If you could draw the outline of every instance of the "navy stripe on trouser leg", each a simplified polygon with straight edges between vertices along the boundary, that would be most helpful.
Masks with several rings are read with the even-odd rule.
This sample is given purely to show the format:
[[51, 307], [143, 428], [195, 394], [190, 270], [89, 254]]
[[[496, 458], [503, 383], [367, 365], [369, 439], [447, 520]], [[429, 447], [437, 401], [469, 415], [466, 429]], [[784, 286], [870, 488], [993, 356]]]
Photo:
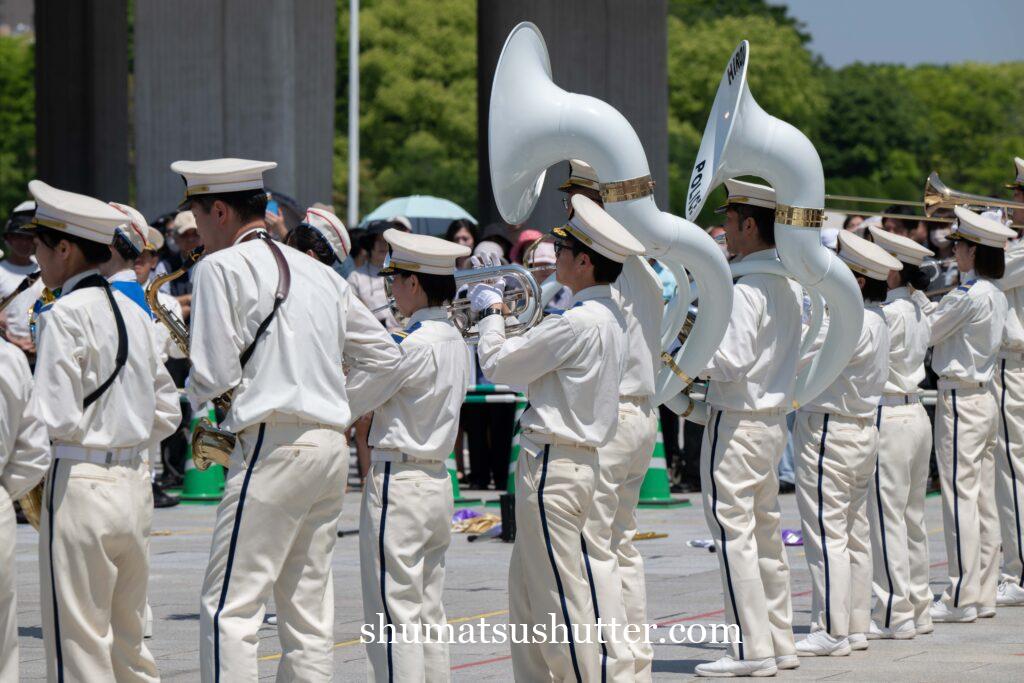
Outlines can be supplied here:
[[[388, 494], [391, 471], [391, 462], [385, 462], [384, 467], [384, 473], [382, 489], [382, 505], [380, 521], [379, 540], [380, 586], [380, 592], [385, 620], [385, 626], [393, 623], [387, 606], [386, 591], [386, 572], [385, 531], [388, 502]], [[388, 680], [393, 682], [393, 632], [388, 638], [386, 646], [388, 673]]]
[[1002, 359], [1000, 373], [1002, 388], [1001, 387], [1000, 409], [1004, 433], [1005, 453], [1011, 482], [1017, 540], [1018, 558], [1021, 564], [1022, 570], [1018, 582], [1019, 586], [1024, 587], [1024, 544], [1022, 538], [1020, 511], [1016, 473], [1011, 455], [1011, 448], [1005, 403], [1007, 390], [1006, 379], [1006, 359]]
[[[880, 467], [881, 461], [879, 457], [876, 461], [875, 476], [876, 495], [880, 534], [881, 538], [883, 562], [885, 568], [888, 592], [884, 625], [887, 628], [891, 626], [891, 616], [893, 600], [893, 584], [888, 559], [885, 526], [885, 519], [883, 509], [880, 479]], [[880, 426], [882, 414], [882, 406], [878, 406], [877, 410], [876, 429], [880, 430]]]
[[959, 506], [957, 481], [958, 467], [958, 424], [959, 420], [957, 406], [956, 390], [952, 390], [951, 394], [953, 417], [953, 452], [952, 475], [952, 484], [954, 519], [958, 572], [958, 578], [954, 593], [954, 607], [959, 607], [959, 599], [963, 578], [963, 572], [961, 546], [961, 540], [959, 520]]
[[250, 479], [260, 453], [265, 431], [265, 423], [261, 423], [259, 429], [254, 451], [247, 468], [239, 495], [225, 569], [225, 575], [217, 609], [213, 619], [214, 641], [214, 659], [215, 681], [220, 682], [220, 656], [219, 617], [225, 605], [238, 538], [244, 503]]
[[712, 491], [712, 512], [720, 531], [721, 553], [730, 601], [736, 621], [740, 636], [737, 642], [739, 660], [744, 660], [743, 637], [743, 631], [732, 582], [728, 556], [726, 531], [718, 516], [717, 505], [717, 485], [714, 468], [719, 432], [719, 426], [723, 411], [719, 411], [714, 421], [712, 444], [709, 461], [709, 469]]
[[48, 538], [50, 572], [51, 578], [51, 592], [53, 603], [54, 639], [56, 658], [57, 679], [60, 683], [64, 682], [64, 672], [59, 617], [58, 601], [56, 589], [53, 552], [55, 514], [54, 513], [54, 492], [57, 482], [57, 476], [60, 459], [54, 459], [49, 484], [49, 494], [47, 498], [49, 540]]
[[817, 489], [818, 497], [818, 510], [819, 528], [824, 566], [824, 595], [825, 629], [831, 635], [830, 591], [830, 574], [827, 545], [827, 536], [824, 521], [823, 480], [824, 460], [825, 456], [829, 415], [825, 414], [823, 420], [821, 443], [819, 452]]
[[[581, 533], [580, 537], [585, 566], [593, 604], [595, 619], [596, 623], [600, 621], [600, 615], [596, 590], [586, 543], [584, 536]], [[601, 669], [601, 679], [602, 683], [606, 680], [607, 654], [607, 647], [602, 638], [601, 647], [602, 654]]]
[[543, 453], [542, 471], [537, 493], [540, 518], [549, 560], [554, 574], [557, 589], [559, 594], [563, 616], [567, 629], [567, 637], [572, 664], [578, 683], [582, 683], [582, 678], [577, 658], [573, 636], [572, 623], [569, 616], [567, 603], [563, 586], [557, 566], [548, 528], [546, 512], [543, 501], [543, 494], [547, 471], [550, 445], [545, 445]]

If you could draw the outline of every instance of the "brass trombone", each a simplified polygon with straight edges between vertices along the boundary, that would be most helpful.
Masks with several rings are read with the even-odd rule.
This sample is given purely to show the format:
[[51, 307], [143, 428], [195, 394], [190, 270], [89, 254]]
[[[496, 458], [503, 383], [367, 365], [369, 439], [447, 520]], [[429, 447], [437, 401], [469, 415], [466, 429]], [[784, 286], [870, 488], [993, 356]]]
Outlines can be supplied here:
[[[956, 220], [952, 217], [936, 215], [942, 211], [950, 211], [957, 206], [979, 209], [993, 208], [1010, 209], [1024, 209], [1024, 203], [960, 191], [949, 188], [941, 180], [937, 172], [933, 171], [926, 180], [922, 201], [914, 201], [844, 195], [825, 194], [826, 200], [841, 202], [857, 202], [867, 204], [897, 205], [913, 207], [922, 211], [924, 215], [910, 215], [889, 213], [870, 210], [844, 209], [828, 207], [827, 211], [847, 215], [859, 215], [943, 223], [951, 223]], [[1022, 229], [1024, 224], [1015, 222], [1011, 227]]]

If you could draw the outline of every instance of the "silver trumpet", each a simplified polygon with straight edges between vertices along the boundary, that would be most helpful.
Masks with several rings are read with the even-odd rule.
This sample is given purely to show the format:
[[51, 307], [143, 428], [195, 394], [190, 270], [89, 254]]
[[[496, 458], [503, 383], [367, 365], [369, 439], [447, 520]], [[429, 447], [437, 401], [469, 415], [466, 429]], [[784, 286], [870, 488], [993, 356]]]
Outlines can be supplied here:
[[[544, 314], [541, 289], [532, 273], [540, 271], [553, 271], [553, 266], [527, 268], [518, 264], [456, 270], [455, 275], [457, 291], [461, 291], [474, 284], [505, 278], [505, 287], [502, 301], [509, 310], [506, 319], [506, 336], [518, 336], [539, 323]], [[447, 306], [453, 322], [468, 344], [477, 341], [479, 337], [476, 325], [479, 316], [472, 311], [468, 294], [456, 298]], [[370, 311], [375, 314], [388, 309], [396, 309], [389, 283], [386, 287], [389, 302]], [[517, 322], [509, 322], [513, 317]]]

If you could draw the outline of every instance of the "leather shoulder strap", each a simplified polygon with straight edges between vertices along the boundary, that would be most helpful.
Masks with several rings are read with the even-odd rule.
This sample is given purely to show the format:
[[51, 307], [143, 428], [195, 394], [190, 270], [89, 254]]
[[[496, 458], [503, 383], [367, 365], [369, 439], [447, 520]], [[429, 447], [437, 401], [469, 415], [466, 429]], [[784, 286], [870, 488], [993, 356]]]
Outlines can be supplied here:
[[86, 286], [99, 286], [103, 288], [113, 313], [118, 337], [118, 346], [115, 361], [115, 367], [111, 375], [99, 387], [83, 399], [83, 409], [87, 408], [107, 391], [119, 374], [126, 363], [128, 355], [128, 342], [126, 328], [123, 317], [115, 301], [111, 287], [106, 280], [97, 276], [101, 283], [81, 282], [76, 289]]
[[259, 239], [263, 240], [271, 251], [277, 266], [279, 277], [272, 311], [260, 324], [254, 336], [253, 342], [242, 352], [240, 359], [241, 366], [244, 368], [254, 352], [257, 343], [272, 321], [278, 309], [288, 296], [290, 289], [290, 269], [284, 256], [277, 244], [271, 239], [267, 233], [260, 233]]

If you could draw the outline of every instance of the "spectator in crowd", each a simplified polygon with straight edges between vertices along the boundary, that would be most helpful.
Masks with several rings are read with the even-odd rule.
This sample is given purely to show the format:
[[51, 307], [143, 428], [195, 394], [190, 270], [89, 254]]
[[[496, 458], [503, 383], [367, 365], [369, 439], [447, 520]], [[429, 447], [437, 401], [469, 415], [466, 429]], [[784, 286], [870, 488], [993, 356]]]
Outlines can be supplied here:
[[883, 230], [912, 239], [920, 244], [927, 246], [928, 240], [928, 232], [925, 222], [918, 220], [917, 215], [913, 207], [902, 205], [891, 205], [883, 213], [907, 216], [907, 218], [901, 218], [887, 217], [883, 219]]
[[365, 234], [365, 229], [359, 228], [351, 228], [349, 232], [352, 244], [352, 250], [345, 262], [343, 266], [343, 277], [347, 278], [351, 272], [364, 265], [368, 258], [368, 253], [363, 246]]
[[865, 216], [853, 214], [848, 214], [843, 221], [843, 229], [846, 230], [852, 231], [860, 236], [864, 236], [866, 229], [863, 224], [865, 220]]
[[[469, 247], [471, 249], [475, 248], [478, 241], [478, 231], [476, 225], [472, 222], [466, 219], [456, 219], [450, 223], [445, 233], [445, 239], [449, 241]], [[469, 256], [457, 260], [456, 265], [457, 269], [464, 269], [468, 267]]]
[[347, 281], [361, 302], [367, 306], [381, 324], [391, 332], [399, 331], [401, 327], [390, 307], [384, 278], [379, 274], [388, 253], [388, 245], [383, 236], [383, 231], [396, 226], [389, 221], [376, 221], [368, 225], [360, 241], [363, 249], [367, 254], [367, 260], [349, 274]]
[[[156, 270], [156, 277], [171, 272], [180, 266], [182, 257], [200, 246], [201, 242], [197, 228], [195, 218], [190, 209], [178, 213], [170, 223], [170, 235], [177, 248], [177, 259], [166, 259], [159, 264]], [[165, 285], [162, 290], [176, 298], [181, 306], [184, 321], [189, 321], [192, 293], [191, 269], [180, 277]]]
[[508, 263], [513, 242], [511, 236], [511, 232], [506, 224], [502, 223], [491, 223], [485, 227], [480, 237], [480, 241], [488, 241], [499, 245], [502, 251], [501, 256], [506, 264]]
[[[22, 282], [26, 276], [38, 270], [34, 255], [35, 245], [31, 232], [24, 229], [35, 213], [35, 201], [26, 201], [15, 207], [7, 222], [2, 236], [6, 246], [6, 257], [0, 263], [0, 298], [5, 297], [13, 292]], [[30, 363], [35, 350], [29, 327], [29, 318], [33, 304], [42, 292], [44, 287], [41, 277], [30, 287], [15, 298], [0, 315], [0, 331], [6, 339], [30, 356]]]
[[411, 233], [412, 231], [412, 222], [405, 216], [401, 215], [397, 215], [386, 219], [392, 224], [391, 227], [401, 231]]
[[527, 249], [543, 236], [539, 231], [531, 229], [523, 229], [516, 236], [516, 241], [510, 252], [510, 262], [524, 265], [524, 259]]
[[728, 261], [732, 257], [728, 251], [725, 235], [726, 233], [724, 226], [713, 226], [709, 231], [709, 235], [713, 238], [727, 259]]
[[478, 256], [482, 258], [493, 256], [498, 258], [502, 264], [507, 264], [508, 261], [505, 255], [505, 251], [499, 243], [490, 239], [484, 239], [477, 244], [473, 251], [473, 256]]

